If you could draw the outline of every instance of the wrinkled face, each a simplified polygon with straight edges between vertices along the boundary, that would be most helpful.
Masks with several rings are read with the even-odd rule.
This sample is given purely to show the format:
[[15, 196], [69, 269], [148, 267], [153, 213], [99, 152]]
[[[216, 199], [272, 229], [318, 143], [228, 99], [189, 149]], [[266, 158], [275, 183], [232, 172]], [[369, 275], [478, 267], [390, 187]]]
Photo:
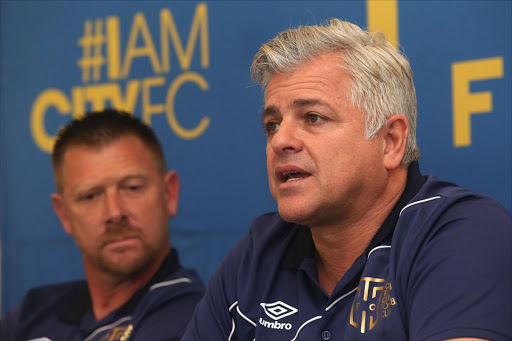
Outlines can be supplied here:
[[357, 219], [380, 194], [385, 183], [385, 170], [383, 166], [384, 138], [382, 133], [369, 142], [364, 136], [364, 113], [350, 103], [352, 81], [347, 72], [341, 67], [342, 59], [338, 53], [327, 53], [317, 57], [292, 73], [284, 74], [274, 74], [268, 84], [263, 115], [263, 122], [267, 135], [267, 164], [270, 190], [278, 205], [279, 213], [285, 220], [310, 226], [332, 224]]
[[162, 174], [152, 153], [139, 139], [133, 136], [125, 136], [101, 148], [92, 148], [85, 146], [70, 146], [64, 155], [61, 172], [63, 192], [52, 196], [52, 202], [66, 232], [71, 235], [82, 252], [86, 269], [127, 277], [133, 276], [146, 268], [148, 264], [162, 258], [170, 249], [169, 242], [168, 217], [176, 215], [179, 185], [176, 173]]

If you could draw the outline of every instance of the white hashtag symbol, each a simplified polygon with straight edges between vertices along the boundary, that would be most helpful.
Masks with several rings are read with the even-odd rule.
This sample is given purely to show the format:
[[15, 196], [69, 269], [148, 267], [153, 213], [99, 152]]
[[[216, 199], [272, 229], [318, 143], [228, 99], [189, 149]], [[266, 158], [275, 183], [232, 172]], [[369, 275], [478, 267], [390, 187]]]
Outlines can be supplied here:
[[91, 68], [93, 72], [93, 81], [99, 81], [101, 68], [105, 61], [102, 54], [102, 47], [105, 42], [105, 38], [103, 34], [103, 23], [100, 19], [96, 19], [94, 34], [93, 33], [92, 21], [88, 20], [85, 22], [84, 31], [84, 35], [79, 40], [79, 45], [82, 46], [83, 52], [82, 58], [78, 61], [78, 65], [82, 68], [82, 80], [84, 83], [89, 82]]

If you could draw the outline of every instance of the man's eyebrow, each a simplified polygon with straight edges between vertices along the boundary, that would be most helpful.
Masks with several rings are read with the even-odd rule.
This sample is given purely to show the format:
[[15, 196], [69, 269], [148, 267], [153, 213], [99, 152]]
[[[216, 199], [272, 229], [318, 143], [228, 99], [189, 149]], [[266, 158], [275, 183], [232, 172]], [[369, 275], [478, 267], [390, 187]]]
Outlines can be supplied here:
[[[321, 100], [317, 99], [297, 99], [293, 101], [292, 101], [290, 105], [288, 106], [292, 109], [298, 109], [306, 107], [315, 106], [317, 105], [330, 106]], [[262, 119], [264, 120], [266, 117], [272, 115], [277, 114], [281, 111], [276, 107], [274, 106], [270, 106], [266, 108], [265, 108], [262, 113]]]
[[262, 113], [262, 120], [265, 120], [266, 117], [279, 113], [279, 109], [277, 107], [273, 106], [268, 106], [270, 107], [265, 108]]
[[320, 105], [324, 105], [326, 104], [322, 101], [317, 99], [295, 99], [291, 104], [291, 108], [296, 109], [311, 106]]

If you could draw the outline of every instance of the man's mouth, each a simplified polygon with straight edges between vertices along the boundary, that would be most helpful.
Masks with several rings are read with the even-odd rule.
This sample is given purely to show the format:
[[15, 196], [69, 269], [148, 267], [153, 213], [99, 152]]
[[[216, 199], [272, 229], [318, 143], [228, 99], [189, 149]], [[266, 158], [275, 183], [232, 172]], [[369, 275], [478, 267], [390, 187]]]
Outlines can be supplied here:
[[307, 177], [311, 176], [311, 174], [296, 166], [288, 165], [287, 166], [283, 166], [277, 167], [275, 173], [278, 179], [283, 183], [288, 183], [296, 181], [307, 178]]
[[140, 243], [138, 240], [140, 238], [136, 237], [126, 236], [127, 237], [118, 238], [114, 238], [109, 240], [105, 242], [104, 247], [108, 250], [112, 251], [119, 252], [134, 248], [134, 247]]
[[[122, 227], [116, 227], [116, 228], [109, 227], [106, 232], [102, 237], [102, 244], [105, 246], [109, 244], [119, 244], [131, 242], [136, 239], [140, 239], [140, 234], [133, 228], [129, 226]], [[120, 230], [116, 229], [120, 228]]]
[[308, 176], [310, 175], [308, 174], [295, 171], [292, 171], [283, 173], [281, 179], [285, 182], [290, 182], [294, 181], [299, 180]]

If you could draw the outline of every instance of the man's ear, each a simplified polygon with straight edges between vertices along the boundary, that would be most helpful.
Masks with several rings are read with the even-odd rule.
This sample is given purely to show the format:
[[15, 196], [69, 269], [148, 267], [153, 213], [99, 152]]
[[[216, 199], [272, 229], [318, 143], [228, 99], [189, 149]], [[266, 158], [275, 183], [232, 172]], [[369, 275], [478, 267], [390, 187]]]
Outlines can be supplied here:
[[404, 115], [394, 115], [387, 120], [387, 125], [385, 131], [384, 167], [389, 170], [399, 167], [405, 154], [405, 151], [408, 133], [408, 122]]
[[71, 234], [71, 228], [68, 222], [68, 219], [65, 207], [64, 206], [62, 195], [58, 193], [55, 193], [51, 195], [51, 199], [54, 210], [62, 224], [63, 228], [67, 234]]
[[180, 182], [176, 171], [172, 170], [167, 173], [164, 179], [166, 196], [167, 204], [167, 208], [169, 217], [173, 217], [176, 216], [178, 210], [179, 192]]

